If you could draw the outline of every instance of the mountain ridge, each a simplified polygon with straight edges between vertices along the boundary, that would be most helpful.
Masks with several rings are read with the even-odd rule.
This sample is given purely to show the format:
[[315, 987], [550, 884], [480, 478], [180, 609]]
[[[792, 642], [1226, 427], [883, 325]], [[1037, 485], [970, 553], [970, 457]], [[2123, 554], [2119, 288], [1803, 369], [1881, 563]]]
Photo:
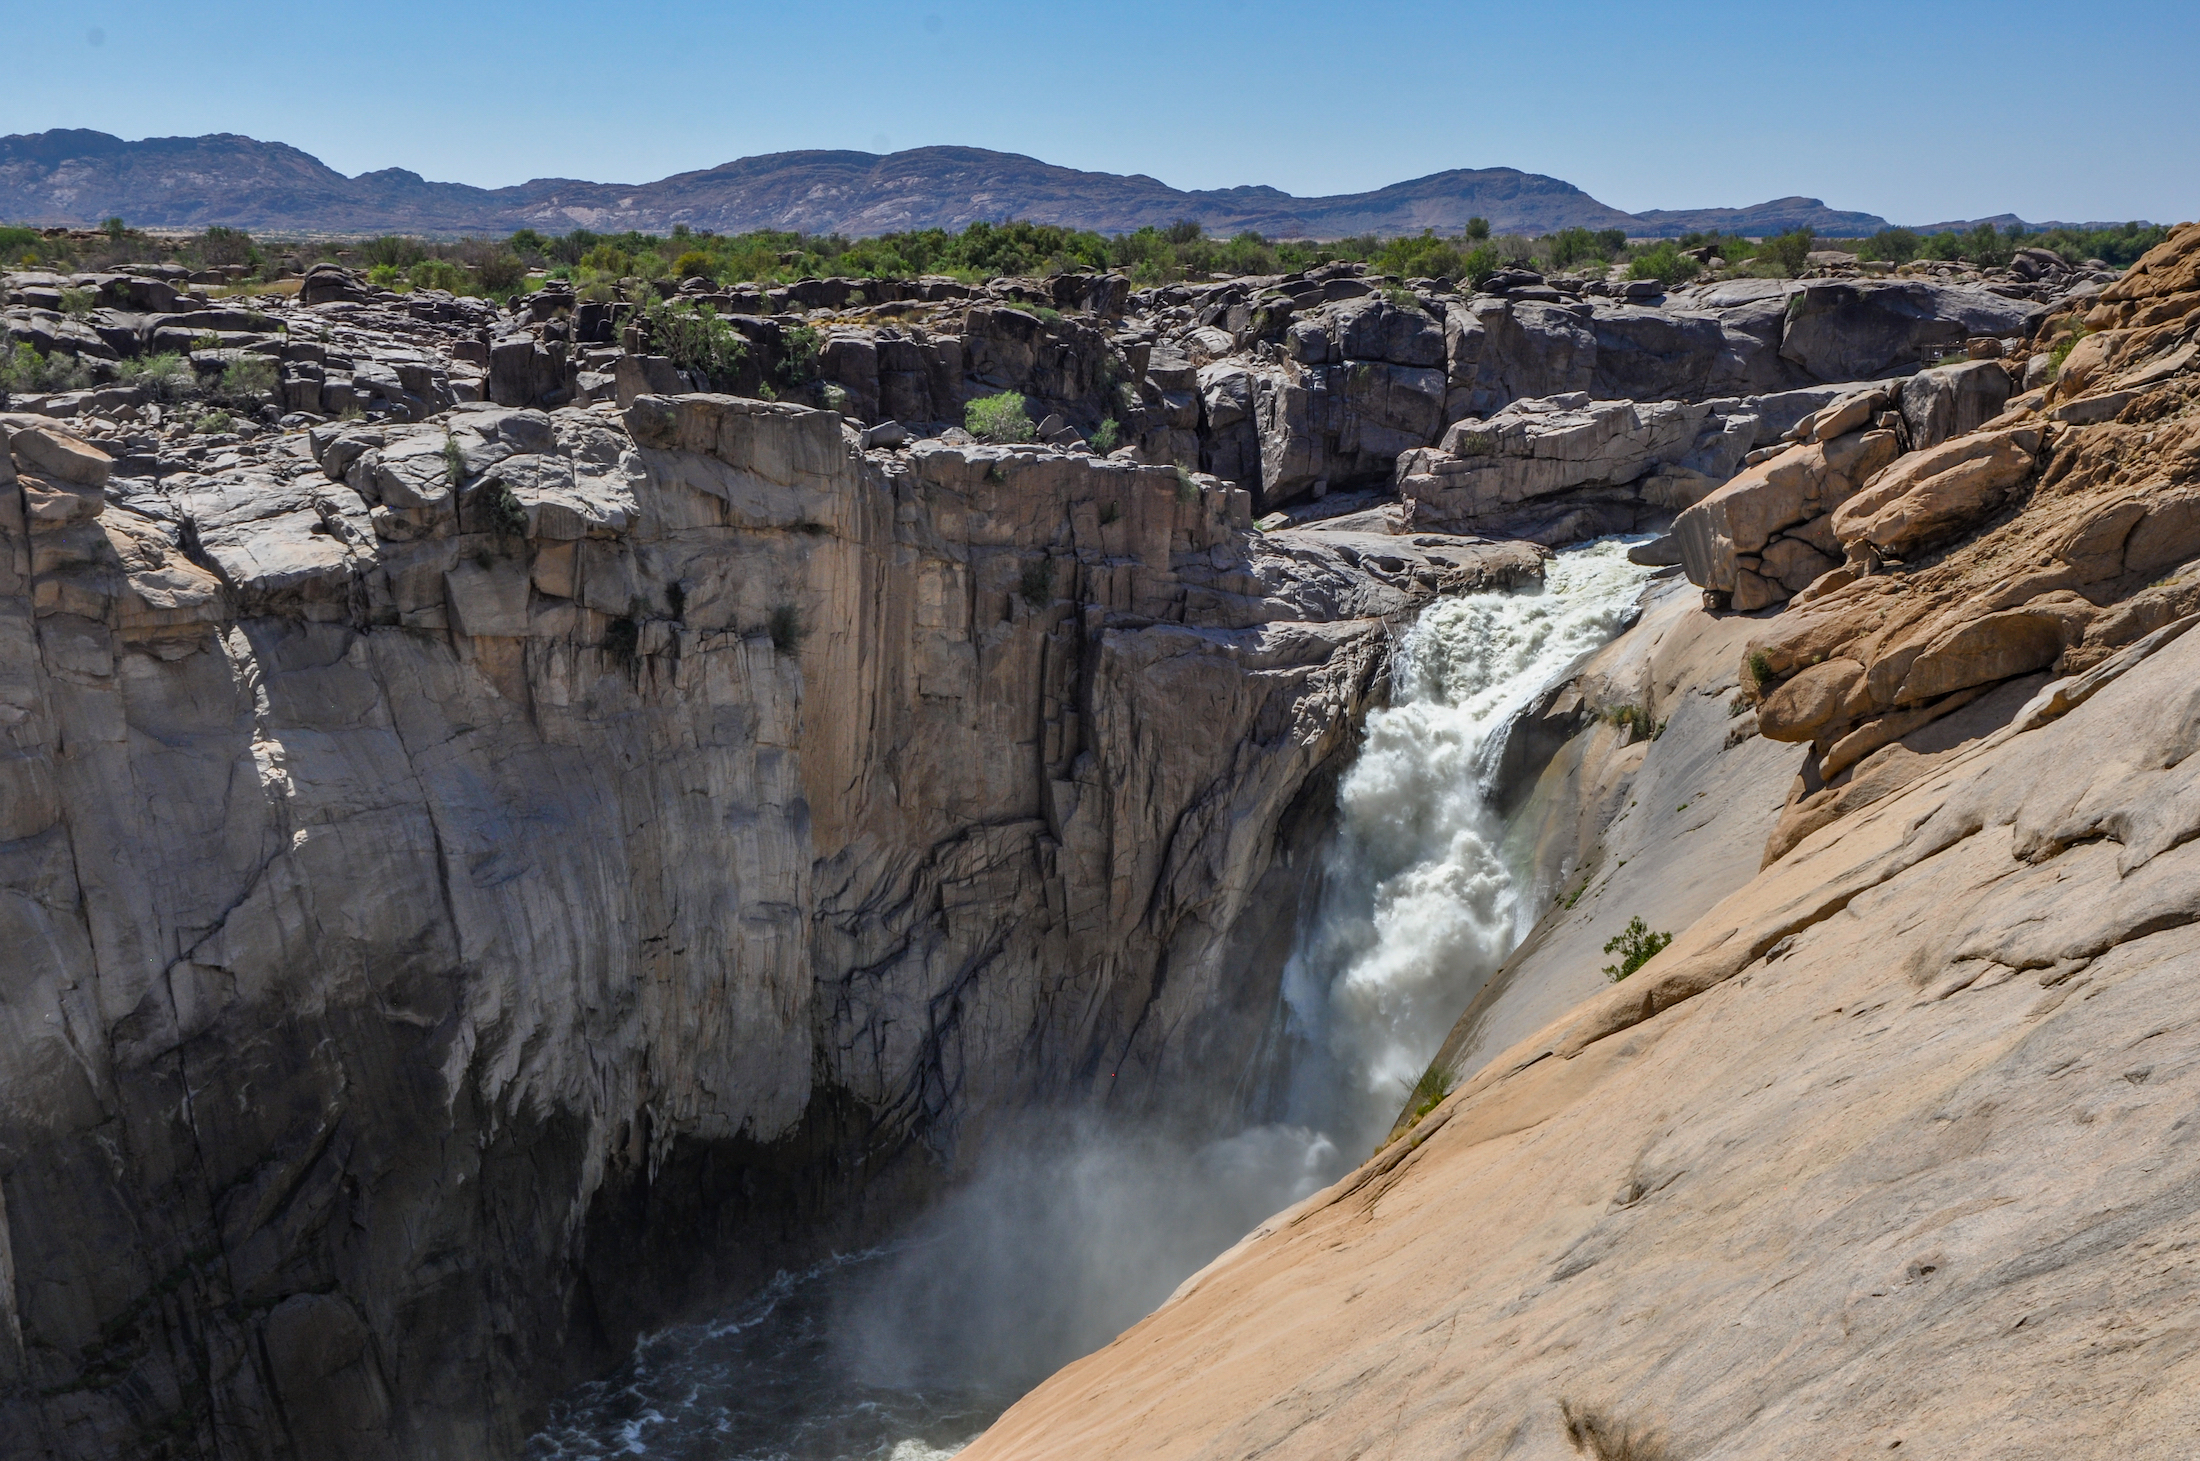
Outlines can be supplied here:
[[1858, 237], [1889, 225], [1877, 214], [1831, 209], [1821, 199], [1792, 196], [1740, 208], [1658, 209], [1630, 215], [1560, 179], [1510, 168], [1452, 169], [1358, 193], [1301, 198], [1266, 185], [1183, 191], [1149, 175], [1090, 172], [978, 147], [932, 146], [885, 154], [823, 148], [757, 155], [636, 184], [542, 177], [498, 189], [431, 181], [411, 169], [391, 167], [347, 177], [296, 146], [226, 133], [129, 141], [87, 128], [0, 136], [0, 220], [43, 226], [89, 226], [110, 215], [151, 227], [233, 226], [272, 231], [479, 233], [535, 229], [665, 232], [678, 225], [724, 233], [770, 228], [857, 236], [1014, 218], [1113, 233], [1190, 218], [1217, 234], [1251, 229], [1275, 237], [1333, 238], [1353, 234], [1456, 233], [1477, 215], [1501, 232], [1544, 233], [1567, 227], [1621, 228], [1640, 238], [1715, 229], [1761, 234], [1808, 226], [1826, 237]]
[[[0, 218], [30, 224], [86, 226], [113, 214], [145, 226], [203, 227], [217, 224], [274, 230], [489, 232], [521, 228], [667, 231], [676, 224], [728, 233], [766, 227], [860, 235], [1015, 218], [1115, 233], [1190, 217], [1215, 233], [1253, 229], [1274, 236], [1335, 237], [1353, 233], [1457, 232], [1471, 216], [1486, 216], [1499, 231], [1545, 232], [1571, 226], [1641, 230], [1638, 219], [1561, 180], [1508, 168], [1449, 170], [1362, 193], [1300, 198], [1266, 185], [1178, 190], [1149, 175], [1086, 172], [1015, 154], [963, 147], [930, 147], [885, 154], [820, 148], [748, 157], [639, 184], [542, 177], [499, 189], [433, 182], [406, 168], [384, 168], [348, 178], [296, 147], [232, 134], [129, 140], [78, 128], [0, 137]], [[1698, 213], [1772, 229], [1807, 223], [1825, 233], [1884, 226], [1875, 215], [1832, 211], [1816, 200], [1788, 199], [1747, 209], [1662, 211], [1650, 231], [1678, 233], [1701, 225]]]

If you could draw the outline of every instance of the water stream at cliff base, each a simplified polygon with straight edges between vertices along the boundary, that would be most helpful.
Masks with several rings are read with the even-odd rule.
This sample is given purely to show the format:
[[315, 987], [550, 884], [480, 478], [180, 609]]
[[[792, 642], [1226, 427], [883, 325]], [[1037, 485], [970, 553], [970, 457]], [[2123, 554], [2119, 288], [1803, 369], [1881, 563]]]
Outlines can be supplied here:
[[893, 1243], [781, 1278], [716, 1321], [645, 1336], [620, 1372], [565, 1396], [528, 1449], [533, 1459], [634, 1455], [706, 1461], [927, 1461], [951, 1456], [1032, 1385], [1150, 1312], [1184, 1278], [1262, 1219], [1340, 1176], [1379, 1139], [1460, 1011], [1534, 923], [1541, 895], [1507, 867], [1495, 779], [1507, 726], [1542, 690], [1626, 626], [1648, 571], [1626, 562], [1624, 541], [1603, 540], [1557, 556], [1540, 589], [1466, 596], [1431, 605], [1399, 643], [1390, 706], [1370, 714], [1363, 749], [1339, 787], [1339, 822], [1319, 899], [1285, 973], [1285, 1021], [1294, 1055], [1282, 1119], [1193, 1148], [1075, 1116], [1037, 1121]]

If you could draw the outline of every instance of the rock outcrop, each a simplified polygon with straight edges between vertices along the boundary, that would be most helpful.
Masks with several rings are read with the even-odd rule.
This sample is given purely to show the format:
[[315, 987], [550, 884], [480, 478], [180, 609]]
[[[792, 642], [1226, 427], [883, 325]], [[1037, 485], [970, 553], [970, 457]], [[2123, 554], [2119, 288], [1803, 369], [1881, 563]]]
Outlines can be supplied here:
[[[1846, 563], [1768, 619], [1708, 611], [1670, 593], [1522, 727], [1580, 728], [1542, 771], [1533, 865], [1561, 898], [1445, 1045], [1459, 1086], [1343, 1182], [1265, 1223], [1142, 1323], [1026, 1396], [964, 1454], [991, 1457], [1842, 1455], [1915, 1450], [2020, 1456], [2180, 1456], [2200, 1420], [2200, 1352], [2181, 1320], [2200, 1292], [2200, 1269], [2183, 1260], [2200, 1166], [2186, 1137], [2200, 1042], [2182, 987], [2200, 953], [2199, 541], [2189, 522], [2200, 226], [2187, 226], [2093, 307], [2094, 329], [2146, 331], [2088, 348], [2066, 319], [2061, 377], [1974, 431], [1899, 457], [1831, 505]], [[1616, 985], [1597, 974], [1597, 940], [1636, 913], [1674, 940]], [[1825, 455], [1885, 413], [1908, 419], [1884, 400], [1822, 417]], [[1725, 522], [1778, 487], [1738, 479]], [[2116, 395], [2116, 411], [2055, 412]], [[1761, 871], [1750, 844], [1771, 828]]]
[[547, 411], [473, 403], [417, 423], [389, 417], [261, 436], [193, 469], [136, 477], [47, 417], [3, 417], [0, 924], [18, 953], [0, 990], [0, 1456], [115, 1456], [167, 1444], [240, 1456], [475, 1456], [513, 1449], [532, 1405], [675, 1311], [882, 1229], [1011, 1111], [1098, 1102], [1198, 1125], [1258, 1074], [1289, 928], [1263, 911], [1299, 897], [1335, 767], [1386, 668], [1386, 623], [1439, 593], [1533, 578], [1537, 550], [1445, 539], [1248, 533], [1248, 493], [1208, 477], [1039, 447], [864, 450], [837, 414], [724, 396], [688, 395]]

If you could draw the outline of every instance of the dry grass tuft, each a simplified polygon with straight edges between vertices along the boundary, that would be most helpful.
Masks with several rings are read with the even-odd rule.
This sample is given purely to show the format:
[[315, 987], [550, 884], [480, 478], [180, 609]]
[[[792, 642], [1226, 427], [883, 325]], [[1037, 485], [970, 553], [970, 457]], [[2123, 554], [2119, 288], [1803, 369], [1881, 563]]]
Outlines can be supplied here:
[[1575, 1451], [1591, 1461], [1676, 1461], [1664, 1438], [1655, 1428], [1619, 1420], [1601, 1409], [1561, 1398], [1558, 1402], [1566, 1435]]

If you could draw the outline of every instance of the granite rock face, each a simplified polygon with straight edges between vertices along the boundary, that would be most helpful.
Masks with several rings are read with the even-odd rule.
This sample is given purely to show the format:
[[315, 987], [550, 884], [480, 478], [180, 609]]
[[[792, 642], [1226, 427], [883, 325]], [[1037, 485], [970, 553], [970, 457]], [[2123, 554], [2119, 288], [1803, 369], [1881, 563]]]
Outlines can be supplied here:
[[[1528, 799], [1535, 833], [1521, 855], [1551, 900], [1542, 923], [1461, 1020], [1441, 1054], [1459, 1085], [1342, 1182], [1262, 1224], [1145, 1321], [1027, 1395], [963, 1454], [970, 1457], [1691, 1456], [1990, 1454], [2026, 1458], [2181, 1457], [2200, 1422], [2200, 1348], [2184, 1318], [2200, 1293], [2191, 1196], [2200, 1174], [2189, 1130], [2200, 1038], [2187, 989], [2200, 945], [2200, 514], [2192, 505], [2200, 226], [2186, 226], [2090, 307], [2083, 339], [2067, 315], [2040, 333], [2052, 383], [1971, 431], [1890, 459], [1862, 483], [1834, 459], [1888, 451], [1912, 424], [1891, 398], [1830, 402], [1772, 462], [1817, 463], [1792, 482], [1765, 470], [1723, 488], [1730, 541], [1823, 506], [1845, 560], [1778, 611], [1750, 617], [1673, 585], [1651, 592], [1641, 621], [1522, 721], [1530, 739], [1558, 739]], [[1631, 914], [1673, 942], [1617, 983], [1598, 971]]]
[[882, 1227], [952, 1173], [1002, 1113], [1100, 1102], [1198, 1125], [1259, 1072], [1288, 930], [1256, 912], [1299, 896], [1337, 763], [1387, 664], [1385, 614], [1541, 572], [1537, 552], [1426, 537], [1402, 556], [1247, 530], [1248, 494], [1209, 477], [1033, 447], [863, 450], [837, 414], [716, 395], [544, 411], [475, 404], [423, 422], [357, 421], [261, 438], [230, 466], [133, 478], [46, 417], [4, 417], [0, 574], [0, 924], [14, 949], [0, 1000], [0, 1456], [150, 1455], [149, 1434], [222, 1456], [478, 1456], [512, 1449], [534, 1404], [674, 1312]]

